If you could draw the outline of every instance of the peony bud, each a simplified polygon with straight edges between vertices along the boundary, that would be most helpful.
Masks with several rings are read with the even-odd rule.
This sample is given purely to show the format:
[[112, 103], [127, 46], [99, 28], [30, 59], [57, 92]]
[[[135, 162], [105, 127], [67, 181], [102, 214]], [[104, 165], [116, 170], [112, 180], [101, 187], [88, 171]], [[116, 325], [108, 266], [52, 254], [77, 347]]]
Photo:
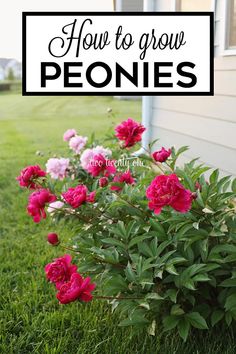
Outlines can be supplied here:
[[193, 200], [197, 199], [197, 193], [193, 192], [192, 194], [192, 198]]
[[99, 186], [102, 188], [107, 186], [108, 184], [108, 178], [107, 177], [103, 177], [99, 179]]
[[163, 146], [162, 149], [153, 153], [152, 156], [153, 158], [156, 162], [160, 162], [161, 163], [166, 161], [171, 154], [171, 149], [166, 150]]
[[195, 185], [195, 189], [200, 191], [201, 193], [202, 188], [201, 184], [198, 182], [196, 182]]
[[47, 239], [48, 243], [49, 243], [54, 246], [57, 246], [60, 242], [57, 234], [55, 233], [50, 233], [47, 235]]

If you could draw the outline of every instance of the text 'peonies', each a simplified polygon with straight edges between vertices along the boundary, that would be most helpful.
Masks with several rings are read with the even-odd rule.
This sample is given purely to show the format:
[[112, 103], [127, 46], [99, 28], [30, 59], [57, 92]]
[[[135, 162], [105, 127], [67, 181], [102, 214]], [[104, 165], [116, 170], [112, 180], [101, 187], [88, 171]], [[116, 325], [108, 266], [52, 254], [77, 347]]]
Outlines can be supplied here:
[[149, 200], [149, 208], [154, 211], [155, 214], [159, 214], [164, 206], [170, 206], [177, 211], [184, 213], [189, 211], [191, 207], [192, 199], [192, 195], [191, 191], [185, 189], [183, 185], [179, 181], [178, 177], [174, 174], [169, 175], [162, 175], [158, 176], [154, 179], [150, 185], [147, 190], [146, 195]]

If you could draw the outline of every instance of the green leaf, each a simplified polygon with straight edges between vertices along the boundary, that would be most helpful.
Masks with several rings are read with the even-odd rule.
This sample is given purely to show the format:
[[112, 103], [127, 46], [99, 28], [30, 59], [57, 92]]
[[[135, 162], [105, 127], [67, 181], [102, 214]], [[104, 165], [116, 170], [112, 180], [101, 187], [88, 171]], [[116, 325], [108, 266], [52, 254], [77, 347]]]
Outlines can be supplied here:
[[166, 237], [166, 233], [164, 228], [160, 222], [156, 220], [152, 219], [150, 219], [150, 223], [152, 227], [156, 232], [157, 230], [157, 236], [161, 236], [159, 237], [164, 238]]
[[171, 315], [179, 316], [184, 314], [185, 313], [183, 309], [181, 308], [179, 304], [175, 304], [177, 305], [173, 305], [171, 308]]
[[143, 241], [152, 237], [152, 235], [146, 234], [145, 235], [141, 235], [133, 238], [129, 243], [128, 247], [130, 248], [139, 243]]
[[178, 323], [178, 331], [180, 336], [184, 341], [185, 342], [186, 342], [189, 332], [190, 328], [190, 324], [187, 320], [186, 318], [181, 318], [179, 322]]
[[217, 324], [224, 316], [224, 311], [220, 310], [216, 310], [212, 313], [211, 318], [211, 322], [212, 326], [216, 326], [214, 325]]
[[172, 315], [168, 315], [170, 316], [166, 316], [163, 320], [163, 322], [164, 330], [167, 331], [171, 330], [176, 327], [180, 319], [180, 317]]
[[231, 188], [234, 193], [236, 193], [236, 177], [232, 182]]
[[104, 285], [105, 289], [107, 295], [115, 295], [123, 291], [126, 291], [127, 289], [127, 284], [124, 278], [119, 274], [115, 275], [117, 276], [108, 279]]
[[145, 299], [148, 300], [146, 299], [155, 300], [163, 300], [164, 298], [157, 293], [150, 293], [146, 295]]
[[213, 256], [211, 255], [222, 253], [236, 254], [236, 246], [232, 244], [220, 244], [222, 245], [217, 245], [213, 247], [209, 255], [209, 258]]
[[186, 314], [186, 317], [189, 321], [192, 326], [199, 329], [208, 329], [208, 327], [206, 322], [204, 318], [197, 312], [194, 312]]
[[211, 184], [215, 184], [218, 180], [219, 174], [219, 169], [217, 169], [213, 171], [209, 178], [209, 180]]
[[178, 275], [179, 274], [174, 266], [175, 265], [166, 265], [165, 270], [169, 273], [174, 275]]
[[226, 311], [230, 311], [235, 308], [236, 308], [236, 294], [231, 294], [233, 295], [228, 296], [226, 300], [225, 304], [224, 308], [225, 306]]
[[228, 279], [227, 279], [220, 283], [219, 286], [224, 287], [236, 287], [236, 278], [230, 278]]
[[198, 274], [196, 275], [191, 279], [195, 282], [203, 282], [208, 281], [211, 279], [206, 275], [208, 274]]
[[125, 270], [125, 274], [128, 280], [128, 281], [133, 282], [135, 282], [136, 278], [136, 276], [133, 270], [132, 269], [131, 265], [128, 261], [128, 264]]
[[172, 302], [176, 303], [178, 291], [177, 289], [170, 289], [166, 291], [165, 297], [169, 297]]
[[122, 242], [117, 240], [113, 238], [104, 238], [106, 239], [102, 239], [102, 242], [110, 245], [121, 247], [122, 249], [126, 249], [126, 247]]
[[226, 312], [225, 316], [225, 320], [228, 326], [230, 326], [230, 325], [232, 321], [232, 316], [230, 312]]
[[119, 324], [120, 327], [123, 327], [135, 325], [145, 325], [149, 323], [149, 321], [145, 318], [143, 316], [137, 315], [136, 316], [132, 316], [132, 318], [127, 318], [121, 321]]

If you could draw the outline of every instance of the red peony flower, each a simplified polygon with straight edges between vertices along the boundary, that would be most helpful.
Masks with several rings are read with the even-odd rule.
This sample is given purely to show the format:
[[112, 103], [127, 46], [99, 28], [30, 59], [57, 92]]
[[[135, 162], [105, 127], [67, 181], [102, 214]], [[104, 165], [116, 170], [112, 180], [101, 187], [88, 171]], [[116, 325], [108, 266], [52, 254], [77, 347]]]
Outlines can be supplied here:
[[153, 153], [152, 155], [154, 160], [161, 163], [166, 161], [171, 154], [171, 149], [166, 150], [163, 146], [162, 149]]
[[33, 217], [33, 221], [37, 223], [40, 222], [41, 218], [46, 218], [46, 213], [44, 209], [46, 205], [47, 204], [55, 201], [56, 200], [56, 196], [52, 194], [49, 190], [45, 189], [41, 189], [32, 193], [29, 197], [28, 205], [27, 208], [28, 214], [32, 216]]
[[70, 255], [67, 254], [62, 257], [54, 259], [55, 260], [51, 263], [50, 263], [45, 266], [45, 271], [47, 279], [51, 282], [55, 284], [57, 289], [59, 289], [62, 285], [70, 280], [73, 273], [77, 272], [77, 266], [72, 264], [71, 263], [71, 259], [72, 259]]
[[37, 178], [46, 176], [46, 172], [41, 169], [40, 166], [36, 165], [37, 166], [30, 166], [26, 167], [23, 169], [18, 177], [16, 177], [16, 180], [18, 180], [21, 187], [26, 187], [32, 189], [40, 188], [39, 184], [38, 186], [37, 183]]
[[95, 155], [93, 159], [90, 162], [88, 166], [87, 171], [94, 177], [96, 177], [102, 174], [107, 177], [111, 175], [116, 173], [116, 169], [114, 165], [115, 161], [113, 160], [106, 159], [102, 154], [97, 154], [99, 155]]
[[127, 119], [129, 120], [124, 121], [115, 128], [116, 133], [115, 135], [119, 140], [124, 141], [124, 147], [131, 147], [133, 146], [142, 139], [142, 134], [146, 129], [143, 125], [137, 122], [130, 118]]
[[109, 181], [108, 182], [108, 178], [106, 177], [101, 177], [99, 180], [99, 186], [102, 188], [107, 186]]
[[50, 233], [47, 235], [47, 239], [48, 243], [49, 243], [55, 246], [59, 244], [60, 242], [57, 234], [55, 233]]
[[62, 304], [66, 304], [77, 300], [77, 299], [81, 301], [88, 302], [92, 300], [92, 296], [91, 292], [95, 289], [96, 285], [95, 284], [90, 282], [91, 281], [90, 277], [85, 278], [83, 279], [81, 275], [77, 273], [73, 273], [69, 282], [66, 283], [61, 286], [57, 294], [57, 298]]
[[149, 200], [149, 208], [154, 211], [155, 214], [159, 214], [163, 206], [169, 205], [177, 211], [184, 213], [189, 211], [191, 207], [192, 199], [192, 192], [184, 188], [179, 181], [178, 177], [174, 174], [169, 175], [161, 175], [156, 177], [151, 183], [146, 192], [146, 195]]
[[[135, 182], [135, 181], [131, 174], [129, 170], [123, 173], [117, 174], [114, 178], [112, 182], [115, 183], [132, 184], [136, 183]], [[114, 185], [109, 188], [114, 191], [118, 191], [118, 192], [122, 190], [122, 186], [118, 186]]]
[[82, 205], [82, 204], [86, 202], [90, 202], [93, 203], [95, 199], [95, 191], [91, 193], [88, 193], [88, 190], [86, 186], [84, 185], [79, 185], [74, 188], [70, 188], [64, 193], [62, 195], [65, 201], [75, 209]]

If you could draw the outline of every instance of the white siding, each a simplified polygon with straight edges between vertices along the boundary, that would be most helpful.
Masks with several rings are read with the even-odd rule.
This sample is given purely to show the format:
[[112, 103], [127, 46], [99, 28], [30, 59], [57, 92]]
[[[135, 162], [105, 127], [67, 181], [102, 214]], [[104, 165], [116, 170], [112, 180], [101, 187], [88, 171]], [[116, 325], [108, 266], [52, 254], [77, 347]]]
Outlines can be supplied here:
[[[191, 148], [184, 156], [182, 161], [197, 157], [203, 162], [212, 167], [219, 167], [223, 174], [231, 174], [236, 175], [236, 56], [222, 56], [222, 41], [223, 21], [222, 16], [223, 12], [222, 5], [223, 1], [217, 1], [218, 7], [216, 18], [215, 50], [217, 55], [215, 59], [215, 96], [211, 97], [154, 97], [153, 101], [151, 126], [153, 139], [159, 138], [158, 146], [163, 146], [167, 147], [175, 145], [177, 148], [183, 145], [187, 145]], [[167, 11], [173, 8], [173, 0], [156, 0], [156, 7], [157, 11]]]

